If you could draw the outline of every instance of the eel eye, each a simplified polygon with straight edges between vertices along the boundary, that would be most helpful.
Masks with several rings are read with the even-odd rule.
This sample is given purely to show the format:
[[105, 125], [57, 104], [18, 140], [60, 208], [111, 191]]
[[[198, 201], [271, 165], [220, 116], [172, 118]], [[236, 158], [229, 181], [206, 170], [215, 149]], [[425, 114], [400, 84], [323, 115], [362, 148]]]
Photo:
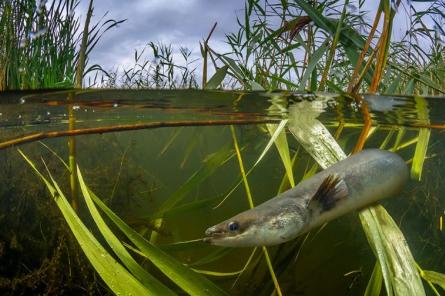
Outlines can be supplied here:
[[228, 226], [228, 230], [232, 232], [239, 230], [239, 224], [236, 222], [233, 221], [229, 223]]

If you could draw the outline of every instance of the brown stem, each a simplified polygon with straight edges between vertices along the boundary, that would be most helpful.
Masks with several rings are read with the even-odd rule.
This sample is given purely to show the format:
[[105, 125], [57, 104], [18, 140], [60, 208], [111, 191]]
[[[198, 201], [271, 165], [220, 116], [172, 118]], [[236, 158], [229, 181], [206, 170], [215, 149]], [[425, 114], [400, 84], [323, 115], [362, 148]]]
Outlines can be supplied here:
[[[348, 89], [348, 92], [351, 92], [355, 84], [356, 79], [366, 54], [367, 53], [380, 21], [382, 11], [380, 7], [379, 7], [376, 14], [372, 28], [369, 34], [364, 47], [360, 54], [360, 55], [350, 81]], [[371, 57], [370, 60], [372, 60]]]
[[367, 104], [363, 99], [362, 97], [357, 96], [355, 97], [356, 101], [361, 103], [361, 109], [363, 116], [364, 121], [364, 125], [362, 129], [362, 131], [356, 144], [352, 151], [353, 154], [362, 150], [366, 141], [369, 131], [371, 127], [371, 117], [368, 108]]
[[350, 93], [354, 95], [358, 94], [361, 84], [365, 77], [367, 72], [371, 65], [376, 53], [378, 52], [381, 43], [379, 42], [376, 47], [372, 52], [368, 59], [368, 60], [361, 73], [356, 84], [352, 87], [352, 90], [349, 90]]
[[[76, 141], [74, 137], [69, 137], [68, 140], [69, 157], [70, 179], [71, 200], [71, 204], [76, 213], [78, 209], [78, 184], [77, 182], [78, 178], [77, 174], [76, 155]], [[70, 131], [75, 130], [75, 116], [72, 104], [68, 104], [68, 128]], [[74, 95], [71, 91], [68, 95], [68, 102], [71, 103], [74, 99]]]
[[41, 132], [32, 134], [6, 141], [0, 143], [0, 150], [19, 145], [44, 139], [75, 136], [93, 134], [99, 134], [124, 131], [148, 129], [170, 127], [193, 126], [208, 126], [231, 125], [244, 125], [255, 124], [276, 123], [281, 120], [267, 119], [230, 119], [228, 120], [218, 120], [196, 121], [181, 121], [159, 122], [142, 123], [127, 125], [115, 125], [113, 126], [77, 129], [61, 131]]

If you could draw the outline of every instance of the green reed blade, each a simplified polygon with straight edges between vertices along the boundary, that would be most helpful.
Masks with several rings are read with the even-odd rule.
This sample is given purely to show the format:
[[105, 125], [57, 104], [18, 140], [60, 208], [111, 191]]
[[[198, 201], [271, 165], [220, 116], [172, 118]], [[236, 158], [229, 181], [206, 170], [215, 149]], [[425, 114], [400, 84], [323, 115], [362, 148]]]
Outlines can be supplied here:
[[[251, 173], [262, 160], [266, 154], [267, 154], [271, 147], [277, 140], [280, 136], [280, 134], [284, 128], [286, 124], [287, 120], [282, 120], [277, 128], [273, 133], [270, 140], [268, 142], [260, 155], [257, 160], [252, 166], [245, 174], [247, 177]], [[231, 188], [224, 196], [220, 202], [214, 207], [217, 208], [222, 205], [241, 184], [243, 184], [243, 176], [241, 176]], [[292, 165], [289, 166], [287, 160], [284, 163], [287, 173], [288, 169], [286, 166], [290, 167], [290, 174], [286, 174], [289, 176], [290, 175], [293, 181]], [[277, 150], [283, 149], [282, 153], [286, 153], [284, 149], [286, 149], [282, 144], [278, 144], [281, 146]], [[282, 141], [284, 140], [279, 140]]]
[[275, 142], [283, 130], [287, 123], [287, 120], [282, 120], [278, 126], [272, 124], [266, 125], [271, 135], [271, 137], [269, 141], [256, 161], [253, 166], [254, 167], [260, 163], [263, 158], [267, 153], [271, 147]]
[[243, 270], [241, 270], [233, 272], [222, 272], [206, 270], [198, 269], [193, 268], [194, 271], [201, 274], [213, 276], [218, 277], [233, 277], [238, 275], [242, 273]]
[[112, 211], [96, 196], [90, 190], [90, 196], [96, 204], [108, 217], [127, 237], [137, 248], [147, 258], [172, 281], [186, 292], [192, 295], [226, 295], [226, 293], [206, 278], [196, 273], [171, 256], [152, 244], [128, 225]]
[[267, 127], [271, 136], [271, 142], [272, 138], [278, 151], [283, 164], [285, 168], [286, 173], [289, 180], [289, 184], [294, 188], [295, 184], [292, 166], [292, 161], [290, 155], [288, 142], [284, 127], [288, 121], [283, 119], [278, 126], [271, 124], [267, 124]]
[[[445, 274], [427, 270], [421, 270], [420, 273], [421, 277], [427, 281], [435, 284], [439, 286], [445, 291]], [[441, 295], [433, 288], [435, 287], [432, 287], [434, 292], [437, 294], [435, 295]]]
[[311, 56], [307, 67], [300, 82], [299, 91], [303, 91], [306, 85], [306, 82], [310, 79], [313, 72], [315, 70], [317, 65], [319, 64], [320, 60], [324, 55], [328, 49], [328, 40], [326, 40]]
[[215, 74], [212, 76], [206, 84], [205, 87], [206, 90], [210, 90], [217, 89], [226, 77], [229, 66], [227, 65], [224, 66], [216, 70]]
[[[424, 128], [420, 128], [419, 133], [418, 141], [416, 145], [413, 161], [411, 168], [411, 177], [416, 179], [420, 181], [421, 179], [423, 167], [426, 156], [427, 151], [431, 132], [430, 129]], [[428, 104], [425, 98], [416, 95], [415, 100], [416, 104], [416, 108], [418, 115], [419, 120], [424, 124], [429, 124], [429, 111]]]
[[51, 195], [56, 203], [79, 244], [87, 257], [99, 275], [111, 290], [118, 295], [148, 295], [154, 292], [146, 288], [109, 254], [82, 222], [68, 202], [65, 196], [50, 174], [52, 184], [43, 176], [32, 161], [20, 150], [18, 150], [21, 155], [45, 184]]
[[[254, 208], [254, 204], [250, 188], [245, 171], [243, 162], [239, 147], [235, 130], [233, 126], [230, 126], [234, 145], [240, 169], [243, 178], [244, 188], [245, 186], [246, 195], [250, 208]], [[275, 287], [275, 290], [279, 296], [282, 296], [281, 288], [279, 284], [274, 270], [273, 265], [270, 259], [268, 251], [266, 247], [262, 247], [262, 250], [265, 257], [267, 265]]]
[[232, 149], [230, 149], [227, 147], [223, 147], [218, 151], [210, 155], [205, 159], [204, 164], [201, 168], [197, 171], [182, 185], [170, 196], [166, 200], [155, 212], [151, 217], [160, 217], [166, 212], [174, 207], [180, 202], [193, 190], [201, 183], [210, 176], [221, 166], [228, 162], [231, 158], [235, 156]]
[[382, 280], [383, 282], [382, 270], [380, 266], [378, 260], [375, 264], [373, 271], [367, 286], [364, 295], [366, 296], [370, 296], [379, 295], [381, 294]]
[[79, 167], [77, 167], [78, 176], [81, 189], [83, 195], [88, 208], [92, 217], [98, 228], [110, 247], [120, 260], [137, 279], [152, 293], [163, 295], [176, 295], [176, 294], [160, 282], [145, 270], [136, 262], [105, 222], [98, 211], [91, 198], [89, 189], [85, 183]]

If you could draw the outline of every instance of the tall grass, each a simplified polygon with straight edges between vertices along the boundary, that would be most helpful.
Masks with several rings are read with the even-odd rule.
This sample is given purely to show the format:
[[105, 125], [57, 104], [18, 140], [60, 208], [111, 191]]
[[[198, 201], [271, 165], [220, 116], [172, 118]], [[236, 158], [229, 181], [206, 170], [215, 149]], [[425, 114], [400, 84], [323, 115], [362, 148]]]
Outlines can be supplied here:
[[[88, 61], [88, 55], [105, 32], [124, 21], [109, 20], [95, 24], [89, 30], [86, 53], [81, 62], [79, 52], [81, 39], [80, 24], [80, 19], [75, 10], [79, 4], [79, 0], [55, 0], [51, 1], [17, 0], [15, 1], [0, 1], [0, 90], [36, 89], [45, 88], [66, 88], [75, 86], [76, 69], [78, 62], [86, 65]], [[79, 73], [82, 77], [91, 71], [97, 69], [97, 65], [92, 65]]]
[[[248, 0], [243, 18], [238, 18], [239, 31], [227, 35], [227, 42], [231, 48], [230, 52], [220, 53], [210, 50], [218, 63], [229, 67], [227, 74], [240, 88], [253, 89], [256, 83], [267, 89], [347, 91], [350, 84], [349, 90], [359, 91], [401, 93], [441, 94], [445, 93], [444, 82], [444, 48], [443, 39], [445, 35], [442, 29], [445, 4], [441, 1], [422, 1], [432, 3], [426, 10], [416, 11], [412, 4], [404, 3], [411, 21], [409, 29], [400, 41], [392, 37], [392, 22], [397, 10], [402, 11], [401, 1], [381, 0], [372, 28], [368, 23], [369, 12], [363, 10], [364, 1], [353, 2], [347, 1], [276, 1], [264, 2], [253, 0]], [[429, 25], [433, 21], [435, 30]]]
[[192, 51], [185, 47], [180, 47], [179, 52], [180, 60], [174, 57], [175, 50], [172, 46], [161, 43], [149, 42], [141, 51], [135, 50], [133, 60], [134, 64], [129, 66], [119, 66], [113, 69], [108, 69], [104, 67], [100, 67], [100, 81], [93, 81], [92, 85], [96, 84], [98, 86], [108, 88], [118, 88], [116, 87], [136, 89], [143, 88], [169, 89], [198, 88], [199, 84], [197, 78], [196, 70], [198, 66], [197, 59], [192, 57]]

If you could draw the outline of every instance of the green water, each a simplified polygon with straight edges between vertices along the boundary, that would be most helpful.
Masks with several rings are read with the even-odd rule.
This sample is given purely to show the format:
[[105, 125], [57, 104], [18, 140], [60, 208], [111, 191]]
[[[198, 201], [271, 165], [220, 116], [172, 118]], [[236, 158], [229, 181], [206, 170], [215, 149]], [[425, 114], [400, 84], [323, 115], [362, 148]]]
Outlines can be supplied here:
[[[178, 260], [196, 269], [226, 273], [242, 270], [253, 249], [224, 249], [199, 242], [173, 244], [202, 238], [205, 229], [242, 211], [249, 207], [243, 185], [239, 186], [227, 197], [241, 177], [237, 160], [232, 151], [230, 159], [223, 163], [211, 164], [212, 155], [234, 149], [230, 125], [155, 128], [76, 136], [78, 164], [89, 187], [129, 224]], [[68, 109], [73, 108], [77, 129], [142, 124], [154, 122], [225, 120], [254, 121], [287, 119], [291, 109], [309, 101], [312, 108], [299, 108], [300, 113], [319, 112], [318, 118], [334, 135], [341, 120], [346, 124], [337, 142], [348, 154], [356, 144], [363, 126], [363, 115], [358, 104], [351, 99], [333, 95], [303, 95], [283, 93], [204, 92], [198, 91], [142, 91], [111, 90], [83, 92], [77, 95], [71, 105], [66, 104], [66, 93], [0, 93], [0, 143], [40, 132], [68, 130]], [[19, 147], [44, 170], [42, 158], [65, 192], [69, 192], [68, 173], [55, 154], [68, 161], [67, 137], [42, 138], [41, 142], [32, 141], [0, 150], [0, 293], [8, 295], [35, 294], [111, 294], [84, 258], [58, 209], [41, 182], [17, 152]], [[421, 181], [412, 179], [400, 195], [382, 202], [402, 231], [416, 261], [423, 269], [445, 272], [444, 234], [440, 228], [440, 218], [444, 213], [444, 187], [445, 165], [443, 133], [445, 98], [429, 98], [366, 96], [374, 128], [364, 148], [377, 148], [387, 139], [388, 150], [400, 142], [410, 144], [396, 151], [410, 164], [416, 149], [416, 142], [408, 143], [419, 135], [419, 126], [432, 125]], [[370, 277], [375, 260], [356, 213], [351, 213], [304, 237], [269, 249], [275, 272], [284, 295], [362, 295]], [[261, 251], [257, 251], [245, 271], [239, 276], [207, 276], [231, 295], [271, 295], [275, 289]], [[254, 203], [258, 204], [276, 195], [286, 177], [284, 167], [274, 146], [248, 177]], [[251, 169], [271, 138], [264, 124], [233, 125], [246, 169]], [[291, 156], [296, 156], [293, 170], [297, 184], [315, 162], [303, 149], [291, 133], [286, 132]], [[162, 227], [158, 229], [152, 216], [168, 198], [182, 193], [181, 198], [164, 216]], [[79, 215], [102, 242], [85, 206], [81, 204]], [[175, 285], [148, 263], [144, 262], [146, 268], [175, 291], [182, 293]], [[159, 230], [155, 240], [151, 234], [153, 229]], [[424, 283], [427, 294], [433, 293]], [[284, 181], [285, 190], [289, 185]]]

